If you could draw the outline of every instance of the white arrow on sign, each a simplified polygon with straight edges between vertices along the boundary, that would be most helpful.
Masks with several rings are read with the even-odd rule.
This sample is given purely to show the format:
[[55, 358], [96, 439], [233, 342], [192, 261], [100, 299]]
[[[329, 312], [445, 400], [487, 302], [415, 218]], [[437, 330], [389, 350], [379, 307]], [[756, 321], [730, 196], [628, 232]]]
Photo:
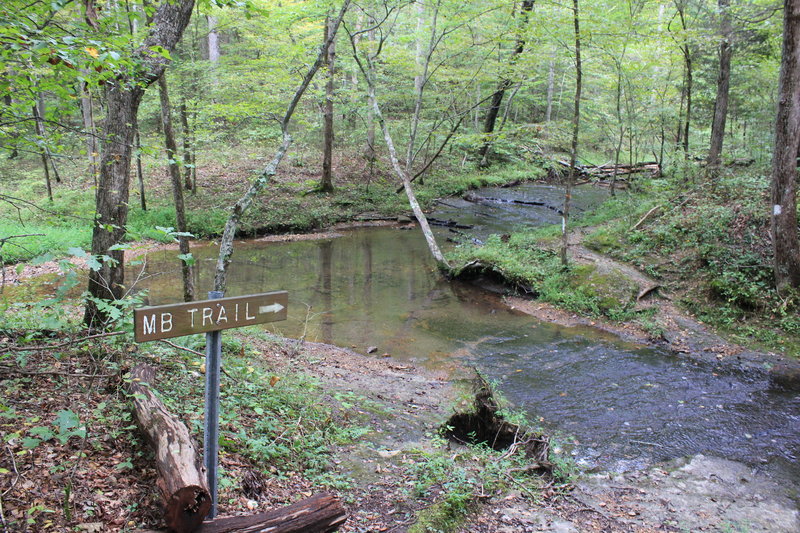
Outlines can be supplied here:
[[268, 313], [272, 312], [273, 313], [277, 313], [284, 309], [284, 306], [279, 303], [275, 303], [267, 306], [259, 306], [259, 314]]

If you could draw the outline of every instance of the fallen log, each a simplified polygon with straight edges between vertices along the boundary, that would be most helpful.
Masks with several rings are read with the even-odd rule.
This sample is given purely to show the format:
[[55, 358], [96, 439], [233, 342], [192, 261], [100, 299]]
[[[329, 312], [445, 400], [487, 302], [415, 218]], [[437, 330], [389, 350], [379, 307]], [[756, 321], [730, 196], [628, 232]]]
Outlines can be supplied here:
[[[661, 172], [661, 168], [658, 162], [644, 162], [632, 164], [620, 164], [615, 166], [606, 164], [599, 166], [594, 166], [576, 165], [575, 168], [578, 176], [588, 178], [610, 179], [617, 175], [617, 180], [622, 176], [628, 176], [639, 173], [647, 173], [654, 177], [658, 177]], [[557, 162], [562, 166], [568, 169], [570, 165], [568, 161], [558, 160]]]
[[140, 429], [154, 451], [157, 471], [159, 475], [157, 484], [165, 503], [165, 521], [168, 528], [179, 533], [188, 533], [196, 530], [211, 509], [211, 500], [204, 467], [186, 426], [167, 410], [163, 403], [150, 389], [155, 377], [155, 369], [148, 365], [138, 364], [131, 372], [131, 382], [129, 389], [132, 396], [136, 419]]
[[338, 499], [328, 493], [321, 493], [285, 507], [253, 515], [232, 517], [221, 517], [205, 521], [197, 533], [326, 533], [336, 531], [346, 520], [346, 513]]

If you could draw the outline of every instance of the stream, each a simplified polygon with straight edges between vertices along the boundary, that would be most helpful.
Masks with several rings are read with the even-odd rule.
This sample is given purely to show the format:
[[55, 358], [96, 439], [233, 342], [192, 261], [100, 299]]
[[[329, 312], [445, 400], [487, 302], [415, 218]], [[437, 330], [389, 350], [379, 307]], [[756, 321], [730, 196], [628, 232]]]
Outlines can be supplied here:
[[[509, 308], [497, 294], [462, 282], [446, 282], [438, 276], [419, 229], [360, 228], [332, 238], [276, 243], [253, 241], [237, 242], [230, 271], [228, 297], [284, 289], [290, 293], [289, 320], [268, 325], [268, 329], [286, 336], [339, 345], [365, 353], [374, 346], [376, 357], [387, 355], [437, 369], [447, 369], [454, 381], [471, 377], [462, 369], [473, 367], [498, 384], [505, 397], [554, 434], [584, 467], [623, 471], [643, 468], [657, 461], [701, 453], [747, 463], [797, 486], [800, 482], [800, 400], [796, 394], [771, 389], [767, 380], [734, 371], [721, 372], [658, 349], [621, 341], [614, 336], [588, 327], [569, 328], [542, 322]], [[559, 222], [560, 189], [541, 185], [525, 185], [510, 189], [481, 189], [476, 194], [490, 201], [444, 200], [432, 218], [458, 223], [459, 228], [437, 227], [441, 242], [450, 237], [483, 240], [488, 234], [510, 231], [521, 226]], [[148, 303], [154, 305], [182, 300], [180, 277], [174, 251], [149, 254], [147, 268]], [[201, 295], [212, 286], [217, 246], [207, 245], [192, 248], [198, 264], [197, 281]], [[605, 192], [589, 186], [575, 190], [575, 202], [579, 212], [602, 200]]]

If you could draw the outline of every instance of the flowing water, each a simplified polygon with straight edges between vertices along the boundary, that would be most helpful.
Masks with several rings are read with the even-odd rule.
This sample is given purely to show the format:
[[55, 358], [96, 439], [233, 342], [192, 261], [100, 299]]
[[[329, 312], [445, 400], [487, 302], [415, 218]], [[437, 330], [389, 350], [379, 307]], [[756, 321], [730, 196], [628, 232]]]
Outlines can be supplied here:
[[[758, 465], [796, 483], [800, 480], [797, 458], [800, 439], [800, 401], [796, 394], [771, 390], [766, 379], [734, 373], [720, 373], [657, 349], [637, 346], [590, 328], [568, 328], [542, 322], [508, 308], [497, 295], [468, 284], [445, 282], [437, 275], [419, 230], [368, 228], [349, 231], [339, 238], [281, 243], [237, 242], [229, 279], [229, 296], [283, 289], [290, 291], [289, 320], [268, 325], [271, 331], [365, 351], [373, 345], [377, 356], [386, 354], [434, 368], [449, 369], [454, 380], [465, 377], [463, 367], [474, 366], [497, 383], [511, 401], [550, 430], [561, 434], [581, 464], [619, 470], [637, 468], [658, 460], [703, 453]], [[555, 205], [561, 191], [550, 187], [528, 186], [521, 189], [489, 189], [478, 193], [493, 200], [476, 204], [450, 199], [434, 217], [480, 227], [456, 230], [482, 238], [490, 232], [509, 231], [516, 225], [558, 221], [558, 215], [552, 207], [513, 203], [513, 199], [537, 199]], [[179, 301], [182, 295], [173, 251], [148, 257], [148, 272], [155, 275], [146, 280], [151, 305]], [[199, 261], [198, 286], [202, 292], [211, 288], [216, 246], [194, 247], [193, 252]], [[583, 208], [596, 201], [601, 193], [591, 188], [576, 195]], [[441, 235], [453, 235], [449, 229], [440, 229]]]

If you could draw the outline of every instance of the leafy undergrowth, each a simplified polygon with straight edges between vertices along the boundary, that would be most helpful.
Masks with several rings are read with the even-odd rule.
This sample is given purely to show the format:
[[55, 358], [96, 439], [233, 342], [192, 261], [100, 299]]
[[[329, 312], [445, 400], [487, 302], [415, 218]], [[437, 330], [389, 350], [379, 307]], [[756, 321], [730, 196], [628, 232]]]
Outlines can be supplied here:
[[[155, 388], [172, 411], [187, 423], [198, 442], [202, 434], [203, 380], [200, 355], [162, 344], [133, 346], [125, 336], [103, 338], [89, 343], [68, 344], [68, 338], [59, 335], [57, 339], [28, 339], [40, 345], [20, 344], [10, 337], [2, 338], [3, 363], [0, 373], [4, 389], [0, 412], [4, 448], [0, 461], [5, 525], [15, 531], [65, 530], [83, 524], [100, 532], [160, 526], [160, 500], [151, 452], [146, 448], [132, 418], [124, 381], [127, 369], [138, 362], [146, 362], [159, 368]], [[279, 506], [338, 482], [326, 472], [334, 445], [353, 440], [365, 431], [354, 417], [346, 416], [340, 403], [322, 401], [323, 390], [309, 378], [289, 372], [274, 373], [263, 362], [262, 354], [244, 351], [244, 346], [234, 340], [224, 345], [226, 377], [221, 395], [226, 405], [220, 424], [221, 436], [220, 511], [226, 513], [261, 507]]]

